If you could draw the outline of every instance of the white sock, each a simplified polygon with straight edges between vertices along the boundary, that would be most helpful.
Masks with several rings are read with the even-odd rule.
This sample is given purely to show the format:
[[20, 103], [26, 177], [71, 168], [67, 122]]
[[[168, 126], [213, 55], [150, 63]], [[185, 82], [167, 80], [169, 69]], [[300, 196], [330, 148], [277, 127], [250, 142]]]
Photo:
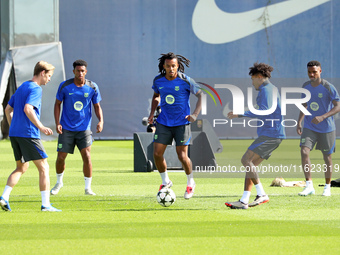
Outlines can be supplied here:
[[309, 188], [307, 187], [313, 188], [313, 181], [312, 180], [310, 181], [306, 181], [306, 187]]
[[251, 193], [250, 191], [244, 191], [244, 192], [240, 200], [242, 202], [246, 204], [250, 203], [249, 202], [249, 200]]
[[85, 191], [87, 189], [91, 189], [91, 187], [92, 177], [84, 177], [85, 183]]
[[193, 178], [193, 171], [191, 174], [187, 175], [187, 185], [192, 187], [195, 183], [194, 179]]
[[10, 194], [13, 188], [7, 185], [6, 185], [3, 193], [2, 196], [7, 202], [9, 199]]
[[165, 185], [169, 183], [170, 179], [169, 179], [167, 171], [166, 171], [162, 173], [160, 173], [160, 175], [162, 179], [162, 185]]
[[324, 190], [325, 189], [330, 189], [331, 185], [329, 184], [325, 184]]
[[50, 194], [49, 190], [44, 190], [46, 191], [41, 191], [42, 202], [42, 206], [47, 207], [51, 206], [50, 205]]
[[57, 179], [57, 183], [63, 184], [63, 176], [64, 172], [60, 174], [56, 174]]
[[260, 196], [266, 195], [266, 194], [263, 188], [262, 183], [259, 183], [256, 185], [255, 186], [257, 193], [257, 195]]

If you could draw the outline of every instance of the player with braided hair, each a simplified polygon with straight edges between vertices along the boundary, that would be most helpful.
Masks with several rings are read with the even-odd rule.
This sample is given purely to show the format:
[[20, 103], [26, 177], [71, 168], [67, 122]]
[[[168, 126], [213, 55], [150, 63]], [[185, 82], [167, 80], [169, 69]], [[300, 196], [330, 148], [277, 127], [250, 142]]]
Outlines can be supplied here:
[[[158, 59], [159, 61], [159, 69], [160, 75], [156, 76], [153, 81], [153, 86], [154, 94], [152, 99], [150, 115], [148, 119], [149, 123], [153, 123], [153, 117], [156, 108], [160, 103], [161, 112], [157, 118], [157, 122], [156, 131], [154, 137], [154, 150], [153, 154], [155, 164], [162, 178], [162, 182], [160, 189], [166, 187], [170, 188], [172, 183], [168, 176], [166, 162], [163, 156], [167, 146], [172, 144], [173, 138], [176, 143], [176, 151], [179, 159], [187, 176], [187, 187], [184, 196], [185, 200], [190, 198], [194, 195], [195, 183], [193, 178], [192, 165], [190, 158], [188, 156], [188, 146], [191, 140], [190, 122], [195, 122], [201, 109], [201, 91], [196, 82], [184, 73], [184, 66], [189, 67], [190, 62], [186, 57], [169, 52]], [[196, 95], [198, 99], [194, 112], [190, 115], [190, 93]]]
[[159, 61], [159, 63], [158, 68], [159, 66], [159, 71], [161, 74], [165, 74], [166, 73], [164, 68], [164, 64], [166, 59], [175, 59], [176, 57], [178, 64], [178, 71], [184, 73], [184, 65], [187, 67], [189, 67], [190, 61], [191, 60], [189, 60], [183, 56], [179, 55], [175, 55], [174, 53], [170, 52], [166, 54], [160, 54], [163, 56], [158, 59]]

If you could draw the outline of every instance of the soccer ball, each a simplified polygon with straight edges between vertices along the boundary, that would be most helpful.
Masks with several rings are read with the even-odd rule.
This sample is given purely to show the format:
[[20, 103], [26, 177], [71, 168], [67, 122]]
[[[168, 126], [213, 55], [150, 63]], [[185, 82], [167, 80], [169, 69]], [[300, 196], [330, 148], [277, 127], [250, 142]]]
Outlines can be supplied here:
[[157, 202], [164, 207], [168, 207], [172, 205], [176, 200], [176, 196], [173, 190], [169, 188], [162, 188], [157, 194]]

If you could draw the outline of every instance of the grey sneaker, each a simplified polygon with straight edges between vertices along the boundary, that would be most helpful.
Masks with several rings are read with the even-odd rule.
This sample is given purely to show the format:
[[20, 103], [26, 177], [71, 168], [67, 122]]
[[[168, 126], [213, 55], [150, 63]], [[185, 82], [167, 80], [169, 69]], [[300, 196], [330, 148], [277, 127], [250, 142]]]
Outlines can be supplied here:
[[185, 199], [190, 199], [192, 197], [194, 193], [195, 187], [195, 185], [196, 187], [195, 182], [193, 186], [187, 186], [184, 196]]
[[232, 202], [226, 202], [225, 204], [226, 206], [231, 208], [232, 209], [248, 209], [248, 204], [246, 204], [242, 202], [239, 200], [240, 201]]
[[85, 195], [91, 195], [95, 196], [96, 194], [90, 189], [85, 189]]
[[52, 188], [50, 192], [52, 194], [50, 195], [54, 195], [58, 194], [58, 193], [63, 186], [63, 183], [56, 183], [54, 187]]
[[299, 196], [306, 196], [315, 194], [315, 189], [312, 187], [305, 187], [303, 191], [298, 193]]
[[268, 195], [263, 195], [261, 196], [257, 195], [254, 201], [249, 204], [249, 207], [254, 207], [260, 205], [269, 201], [269, 199]]
[[170, 188], [174, 185], [173, 184], [171, 180], [165, 185], [161, 184], [159, 190], [159, 191], [164, 188]]

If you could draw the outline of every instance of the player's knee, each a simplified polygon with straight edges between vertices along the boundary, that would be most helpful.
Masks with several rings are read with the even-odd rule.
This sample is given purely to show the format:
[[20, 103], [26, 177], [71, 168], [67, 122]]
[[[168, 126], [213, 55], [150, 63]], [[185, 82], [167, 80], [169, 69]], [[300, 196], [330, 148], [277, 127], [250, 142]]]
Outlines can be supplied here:
[[332, 161], [332, 154], [323, 154], [323, 157], [326, 164], [327, 164]]
[[58, 165], [63, 164], [65, 163], [65, 158], [57, 157], [56, 162], [56, 164], [60, 164]]
[[65, 161], [67, 154], [65, 154], [59, 153], [57, 156], [57, 163], [63, 163]]
[[46, 162], [42, 164], [38, 167], [38, 169], [41, 174], [48, 175], [49, 171], [49, 164]]
[[154, 150], [153, 155], [154, 159], [162, 159], [163, 157], [163, 153], [157, 150]]
[[91, 159], [90, 155], [87, 155], [83, 157], [83, 163], [88, 165], [92, 165]]
[[304, 157], [308, 157], [309, 155], [310, 149], [304, 146], [302, 146], [301, 149], [301, 156]]
[[24, 174], [27, 170], [29, 168], [25, 167], [17, 167], [16, 171], [21, 172], [19, 173]]
[[183, 164], [183, 163], [187, 163], [189, 160], [190, 162], [190, 160], [186, 151], [177, 151], [177, 155], [180, 162]]
[[241, 159], [241, 162], [243, 166], [245, 166], [249, 165], [250, 161], [250, 159], [245, 155], [243, 155]]

